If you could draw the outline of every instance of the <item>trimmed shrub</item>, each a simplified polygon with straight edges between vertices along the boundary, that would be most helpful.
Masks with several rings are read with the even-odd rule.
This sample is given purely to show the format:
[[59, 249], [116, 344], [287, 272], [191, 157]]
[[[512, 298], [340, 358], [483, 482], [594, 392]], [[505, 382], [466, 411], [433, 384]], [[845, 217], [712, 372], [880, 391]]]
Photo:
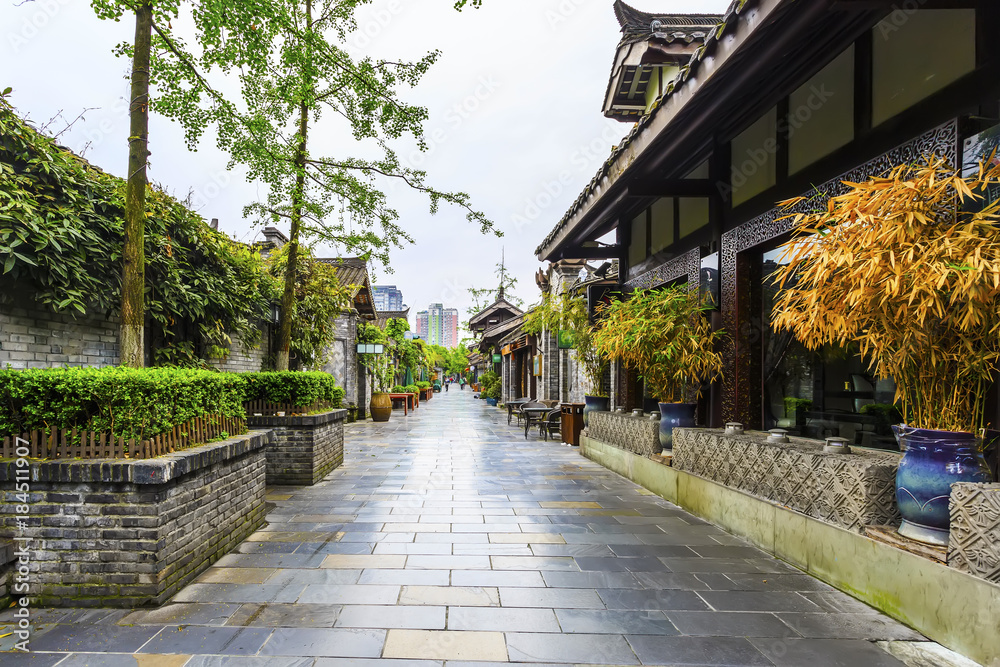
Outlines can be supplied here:
[[245, 381], [245, 401], [261, 400], [277, 403], [289, 403], [297, 407], [307, 407], [317, 402], [326, 402], [337, 408], [341, 407], [345, 394], [344, 390], [337, 385], [332, 375], [324, 372], [270, 372], [246, 373], [239, 375]]
[[419, 388], [418, 386], [414, 384], [415, 385], [408, 385], [404, 387], [404, 391], [407, 393], [419, 394]]
[[163, 433], [193, 418], [208, 415], [219, 415], [236, 418], [244, 418], [245, 381], [240, 375], [201, 370], [168, 368], [134, 369], [121, 367], [101, 368], [63, 368], [20, 370], [0, 369], [0, 435], [8, 436], [35, 430], [78, 428], [141, 440]]
[[415, 383], [418, 388], [423, 389], [428, 389], [432, 387], [432, 383], [425, 381], [419, 381]]

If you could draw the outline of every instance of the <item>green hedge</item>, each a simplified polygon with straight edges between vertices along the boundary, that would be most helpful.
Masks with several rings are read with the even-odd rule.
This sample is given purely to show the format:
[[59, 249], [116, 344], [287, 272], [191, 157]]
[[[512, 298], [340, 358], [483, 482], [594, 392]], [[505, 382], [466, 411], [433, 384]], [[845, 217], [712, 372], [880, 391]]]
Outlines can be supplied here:
[[432, 387], [432, 384], [429, 382], [423, 381], [419, 381], [414, 384], [421, 389], [428, 389]]
[[0, 369], [0, 436], [51, 428], [79, 428], [139, 439], [153, 437], [193, 418], [211, 414], [242, 418], [246, 381], [239, 375], [211, 371], [169, 368], [135, 369], [114, 367], [105, 369], [82, 368], [65, 368], [22, 370]]
[[305, 407], [317, 402], [327, 402], [339, 408], [345, 396], [344, 390], [337, 386], [332, 375], [322, 372], [262, 372], [241, 374], [246, 386], [246, 400], [262, 400], [280, 403], [290, 403], [296, 406]]

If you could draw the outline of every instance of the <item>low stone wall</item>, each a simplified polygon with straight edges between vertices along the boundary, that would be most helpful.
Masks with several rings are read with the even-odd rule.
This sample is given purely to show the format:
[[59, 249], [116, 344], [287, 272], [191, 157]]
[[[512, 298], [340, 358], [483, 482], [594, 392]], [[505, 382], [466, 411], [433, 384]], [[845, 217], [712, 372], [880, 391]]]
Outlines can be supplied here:
[[959, 570], [1000, 584], [1000, 483], [989, 484], [957, 483], [952, 485], [950, 500], [950, 540], [948, 552], [948, 565]]
[[348, 412], [345, 408], [321, 414], [295, 417], [269, 416], [248, 416], [248, 425], [252, 428], [267, 428], [273, 430], [274, 438], [267, 450], [267, 485], [309, 486], [320, 482], [332, 471], [342, 465], [344, 454], [344, 425]]
[[765, 433], [751, 433], [732, 437], [719, 430], [676, 428], [674, 432], [673, 467], [775, 502], [808, 515], [860, 533], [866, 525], [899, 525], [901, 519], [895, 499], [895, 478], [900, 459], [899, 455], [866, 451], [845, 455], [823, 453], [822, 442], [792, 437], [790, 444], [768, 444]]
[[659, 421], [611, 412], [592, 412], [588, 418], [589, 424], [583, 433], [589, 437], [637, 454], [646, 456], [663, 452], [659, 437]]
[[187, 583], [253, 533], [265, 522], [265, 450], [271, 433], [260, 431], [154, 459], [32, 462], [28, 516], [14, 513], [19, 502], [15, 489], [16, 461], [0, 461], [0, 489], [4, 498], [0, 508], [0, 537], [28, 538], [27, 549], [30, 554], [29, 594], [39, 606], [89, 606], [138, 607], [162, 604]]

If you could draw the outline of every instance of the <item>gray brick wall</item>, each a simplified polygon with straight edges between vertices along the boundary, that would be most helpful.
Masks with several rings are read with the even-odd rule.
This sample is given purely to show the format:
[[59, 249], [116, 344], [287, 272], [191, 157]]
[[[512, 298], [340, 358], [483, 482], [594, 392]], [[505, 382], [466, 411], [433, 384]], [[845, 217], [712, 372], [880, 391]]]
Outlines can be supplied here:
[[268, 485], [308, 486], [320, 482], [332, 471], [342, 465], [344, 456], [344, 424], [348, 412], [342, 409], [319, 415], [298, 417], [256, 416], [248, 418], [248, 425], [252, 428], [273, 428], [273, 437], [266, 454], [266, 479]]
[[225, 359], [210, 359], [209, 364], [220, 371], [229, 372], [257, 372], [262, 370], [267, 353], [267, 345], [270, 335], [269, 325], [262, 324], [261, 343], [257, 346], [247, 350], [238, 336], [233, 336], [229, 354]]
[[66, 313], [58, 314], [35, 304], [12, 290], [0, 303], [0, 367], [10, 366], [17, 369], [69, 366], [86, 366], [103, 367], [117, 364], [119, 356], [118, 345], [118, 320], [117, 316], [107, 317], [100, 313], [92, 312], [85, 315]]
[[0, 462], [0, 537], [29, 537], [32, 556], [30, 594], [40, 606], [92, 606], [135, 607], [161, 604], [264, 524], [265, 450], [271, 433], [264, 431], [150, 460], [126, 461], [86, 461], [31, 463], [30, 509], [25, 529], [17, 526], [14, 462]]

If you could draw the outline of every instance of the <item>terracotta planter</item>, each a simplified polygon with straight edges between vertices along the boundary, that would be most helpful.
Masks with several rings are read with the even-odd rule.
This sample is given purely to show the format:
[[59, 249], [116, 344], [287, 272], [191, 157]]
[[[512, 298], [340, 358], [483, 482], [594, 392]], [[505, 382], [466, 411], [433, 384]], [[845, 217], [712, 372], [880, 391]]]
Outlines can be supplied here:
[[372, 417], [375, 422], [388, 422], [392, 413], [392, 401], [388, 393], [378, 392], [372, 394], [370, 405], [370, 410]]

